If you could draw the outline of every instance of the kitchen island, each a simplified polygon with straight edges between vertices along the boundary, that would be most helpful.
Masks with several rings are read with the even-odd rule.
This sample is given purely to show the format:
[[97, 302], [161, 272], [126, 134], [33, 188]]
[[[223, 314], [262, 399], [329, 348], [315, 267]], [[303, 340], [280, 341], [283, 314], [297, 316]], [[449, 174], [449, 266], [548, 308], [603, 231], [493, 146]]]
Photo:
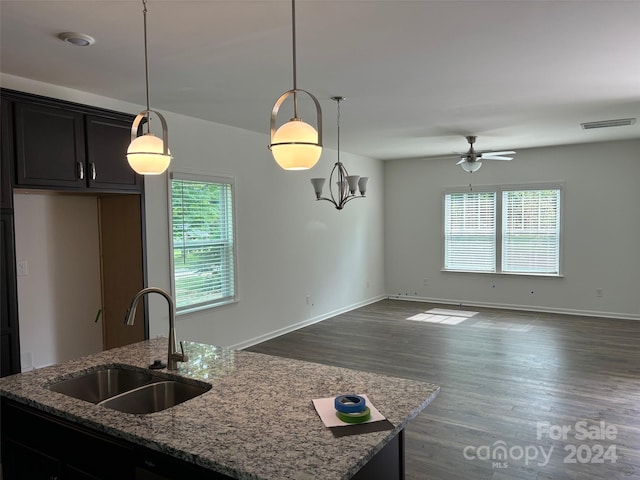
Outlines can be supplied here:
[[[167, 339], [158, 338], [111, 350], [53, 366], [0, 379], [0, 394], [3, 398], [3, 465], [10, 452], [12, 422], [25, 438], [14, 441], [17, 445], [39, 435], [37, 431], [24, 434], [33, 412], [48, 420], [59, 420], [63, 426], [76, 426], [84, 433], [96, 432], [136, 458], [121, 463], [137, 473], [122, 473], [118, 478], [172, 478], [158, 475], [153, 466], [165, 457], [211, 472], [211, 478], [267, 480], [347, 480], [353, 478], [374, 478], [375, 473], [361, 474], [372, 464], [386, 465], [395, 457], [394, 478], [404, 478], [403, 430], [407, 424], [436, 397], [439, 387], [433, 384], [243, 351], [238, 351], [185, 341], [185, 350], [190, 358], [175, 371], [162, 370], [156, 374], [210, 384], [212, 388], [205, 393], [168, 409], [148, 414], [128, 414], [51, 391], [50, 385], [105, 366], [126, 365], [145, 369], [156, 360], [166, 358]], [[346, 393], [366, 394], [372, 403], [388, 421], [378, 424], [326, 428], [314, 409], [312, 399], [331, 397]], [[17, 420], [7, 421], [7, 411], [16, 412], [13, 418], [24, 417], [26, 424], [20, 429]], [[115, 468], [119, 458], [109, 458], [109, 468]], [[145, 465], [156, 474], [145, 474]], [[142, 459], [149, 453], [154, 460]], [[66, 445], [71, 449], [82, 446]]]

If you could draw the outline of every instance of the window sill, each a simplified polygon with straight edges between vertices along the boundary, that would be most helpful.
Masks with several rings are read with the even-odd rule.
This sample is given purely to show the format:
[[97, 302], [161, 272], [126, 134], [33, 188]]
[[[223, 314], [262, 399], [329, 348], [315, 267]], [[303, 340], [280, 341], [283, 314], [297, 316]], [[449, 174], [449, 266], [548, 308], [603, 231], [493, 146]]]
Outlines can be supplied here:
[[550, 278], [564, 278], [564, 274], [555, 274], [533, 273], [502, 272], [486, 272], [478, 271], [456, 270], [441, 269], [440, 271], [444, 273], [456, 273], [471, 274], [490, 275], [507, 276], [530, 277], [535, 277], [537, 278], [541, 277]]
[[225, 306], [233, 304], [238, 303], [238, 299], [232, 299], [227, 301], [217, 303], [198, 306], [187, 308], [176, 312], [176, 317], [186, 316], [190, 314], [200, 313], [206, 310], [214, 309]]

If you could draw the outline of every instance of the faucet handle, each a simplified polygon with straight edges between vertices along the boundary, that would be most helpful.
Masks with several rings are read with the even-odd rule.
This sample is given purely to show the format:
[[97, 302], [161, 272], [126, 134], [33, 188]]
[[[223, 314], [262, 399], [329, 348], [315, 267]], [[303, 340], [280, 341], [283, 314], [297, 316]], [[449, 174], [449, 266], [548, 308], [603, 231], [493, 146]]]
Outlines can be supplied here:
[[180, 341], [179, 344], [180, 344], [181, 356], [181, 361], [185, 362], [188, 361], [188, 357], [185, 353], [184, 348], [183, 341]]

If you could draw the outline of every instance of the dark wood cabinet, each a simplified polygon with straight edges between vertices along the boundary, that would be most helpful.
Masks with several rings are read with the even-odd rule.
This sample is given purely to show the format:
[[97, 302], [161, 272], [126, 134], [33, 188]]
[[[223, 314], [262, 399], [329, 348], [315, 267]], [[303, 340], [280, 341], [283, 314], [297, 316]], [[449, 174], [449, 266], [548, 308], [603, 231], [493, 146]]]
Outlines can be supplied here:
[[12, 91], [2, 90], [3, 102], [7, 102], [6, 117], [12, 128], [11, 132], [3, 126], [3, 145], [5, 136], [13, 148], [8, 162], [14, 164], [13, 188], [34, 188], [71, 191], [120, 192], [141, 192], [143, 187], [142, 177], [131, 169], [126, 158], [126, 152], [131, 139], [131, 127], [134, 116], [118, 112]]
[[18, 323], [17, 298], [16, 271], [14, 241], [14, 223], [12, 213], [0, 213], [0, 346], [0, 377], [20, 372], [20, 356]]
[[20, 361], [13, 217], [13, 189], [46, 190], [70, 193], [90, 193], [102, 196], [115, 193], [136, 194], [144, 203], [144, 187], [142, 177], [130, 168], [126, 159], [126, 151], [131, 139], [131, 126], [135, 117], [128, 114], [16, 91], [0, 88], [1, 109], [0, 114], [1, 137], [0, 152], [0, 209], [2, 214], [0, 287], [2, 291], [1, 315], [0, 376], [20, 373]]
[[132, 120], [128, 118], [120, 118], [90, 115], [86, 115], [85, 120], [87, 163], [88, 167], [87, 178], [89, 187], [100, 189], [132, 190], [139, 191], [141, 187], [141, 176], [135, 173], [129, 165], [126, 156], [127, 149], [131, 141], [131, 130]]
[[0, 148], [0, 209], [11, 209], [13, 206], [11, 184], [12, 186], [13, 154], [13, 143], [12, 139], [13, 131], [11, 104], [7, 99], [1, 97], [0, 123], [1, 127]]
[[71, 423], [9, 400], [3, 398], [2, 409], [2, 455], [3, 475], [6, 480], [38, 479], [47, 480], [54, 478], [58, 480], [120, 479], [125, 480], [135, 478], [133, 447], [126, 443], [87, 429], [77, 427]]
[[2, 402], [2, 465], [5, 480], [48, 480], [54, 478], [58, 480], [176, 480], [180, 479], [199, 480], [226, 480], [228, 477], [138, 445], [100, 433], [4, 398]]
[[84, 136], [83, 117], [81, 113], [54, 107], [32, 103], [14, 102], [15, 151], [16, 159], [16, 186], [64, 187], [81, 189], [86, 186], [85, 140]]

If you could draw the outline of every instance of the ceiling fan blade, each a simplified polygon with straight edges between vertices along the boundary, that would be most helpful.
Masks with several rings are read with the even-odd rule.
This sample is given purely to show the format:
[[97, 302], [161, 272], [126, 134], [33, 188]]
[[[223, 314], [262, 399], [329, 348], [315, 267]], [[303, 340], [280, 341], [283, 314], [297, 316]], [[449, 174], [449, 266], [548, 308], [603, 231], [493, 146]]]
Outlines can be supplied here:
[[456, 165], [459, 165], [465, 163], [467, 161], [466, 158], [462, 158], [459, 162], [456, 163]]
[[498, 151], [494, 152], [484, 152], [483, 155], [492, 156], [497, 156], [515, 154], [516, 152], [514, 151]]
[[513, 159], [512, 157], [498, 156], [484, 156], [483, 154], [482, 159], [483, 160], [504, 160], [509, 161]]

